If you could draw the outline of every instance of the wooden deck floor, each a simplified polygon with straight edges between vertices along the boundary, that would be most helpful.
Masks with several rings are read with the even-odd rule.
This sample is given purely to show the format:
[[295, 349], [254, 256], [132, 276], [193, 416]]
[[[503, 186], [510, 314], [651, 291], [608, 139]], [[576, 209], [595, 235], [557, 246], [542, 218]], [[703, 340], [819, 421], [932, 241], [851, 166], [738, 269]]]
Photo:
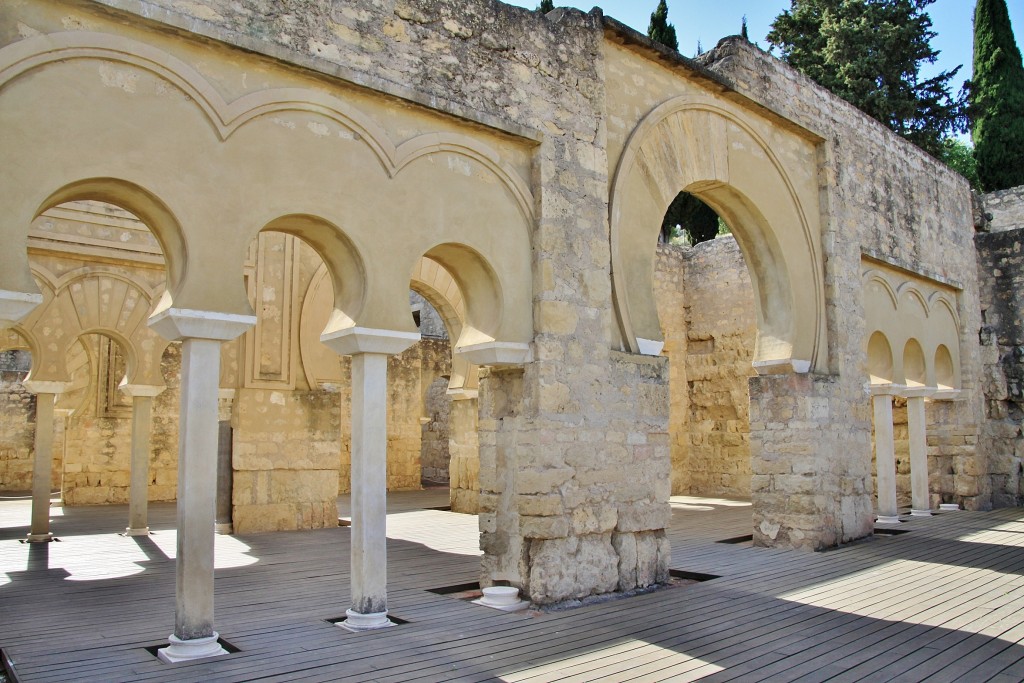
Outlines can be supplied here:
[[351, 634], [326, 621], [343, 615], [348, 603], [348, 528], [217, 538], [217, 629], [239, 652], [207, 662], [163, 665], [145, 648], [165, 643], [174, 623], [174, 506], [154, 504], [151, 516], [153, 535], [143, 539], [117, 536], [127, 517], [126, 507], [56, 509], [52, 528], [62, 541], [43, 545], [20, 544], [29, 516], [28, 500], [0, 500], [0, 646], [13, 660], [20, 681], [526, 681], [923, 681], [1023, 681], [1024, 669], [1024, 509], [950, 513], [901, 525], [908, 533], [865, 541], [837, 550], [815, 554], [752, 548], [742, 543], [715, 543], [749, 533], [750, 507], [738, 501], [674, 498], [672, 568], [721, 578], [558, 612], [505, 614], [427, 590], [477, 580], [478, 559], [476, 517], [422, 508], [445, 505], [446, 491], [392, 495], [389, 518], [389, 594], [391, 613], [409, 622], [383, 632]]

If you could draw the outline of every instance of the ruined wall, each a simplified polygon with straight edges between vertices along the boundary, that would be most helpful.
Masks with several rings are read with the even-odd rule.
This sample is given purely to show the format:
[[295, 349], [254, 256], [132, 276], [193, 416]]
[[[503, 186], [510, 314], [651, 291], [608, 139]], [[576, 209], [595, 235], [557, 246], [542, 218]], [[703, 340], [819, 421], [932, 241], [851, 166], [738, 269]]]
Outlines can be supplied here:
[[35, 397], [21, 385], [30, 368], [30, 355], [27, 351], [13, 350], [0, 352], [0, 491], [11, 492], [25, 492], [31, 490], [31, 486], [34, 446]]
[[[110, 504], [128, 504], [130, 491], [131, 439], [131, 399], [124, 396], [115, 388], [123, 376], [123, 364], [115, 361], [88, 368], [88, 390], [84, 401], [78, 404], [66, 420], [67, 441], [61, 483], [63, 501], [67, 506]], [[170, 501], [176, 499], [180, 358], [180, 345], [172, 344], [165, 352], [161, 364], [167, 389], [154, 399], [148, 494], [149, 501]], [[116, 356], [116, 347], [94, 335], [85, 340], [96, 349], [95, 358]]]
[[447, 394], [448, 381], [444, 378], [438, 378], [426, 387], [421, 433], [421, 461], [422, 477], [425, 483], [447, 484], [450, 478], [449, 467], [451, 457], [450, 453], [449, 434], [452, 405], [451, 399]]
[[663, 354], [669, 356], [671, 405], [670, 424], [673, 493], [745, 498], [750, 496], [749, 401], [748, 378], [753, 375], [751, 363], [756, 332], [752, 286], [746, 265], [734, 237], [725, 236], [687, 248], [659, 245], [655, 273], [656, 298], [666, 342]]
[[[861, 257], [865, 255], [956, 288], [959, 314], [962, 400], [936, 402], [929, 417], [937, 432], [929, 437], [930, 455], [951, 461], [953, 489], [940, 492], [971, 509], [986, 509], [992, 503], [984, 459], [971, 441], [978, 433], [980, 417], [978, 326], [980, 322], [974, 259], [971, 207], [968, 184], [952, 171], [777, 60], [739, 39], [727, 39], [700, 59], [701, 63], [727, 80], [738, 91], [824, 138], [819, 150], [822, 197], [830, 363], [840, 380], [821, 397], [838, 408], [837, 400], [849, 403], [832, 418], [843, 421], [856, 432], [853, 443], [841, 449], [843, 456], [839, 466], [852, 487], [871, 492], [870, 405], [861, 387], [866, 378], [864, 312], [858, 298]], [[755, 489], [776, 486], [780, 480], [759, 478], [755, 472]], [[933, 491], [945, 481], [932, 479]], [[787, 480], [798, 486], [799, 478]]]
[[982, 347], [985, 418], [982, 433], [981, 450], [989, 454], [988, 471], [991, 478], [994, 505], [1024, 505], [1024, 296], [1024, 186], [983, 196], [984, 210], [993, 216], [986, 226], [988, 232], [976, 233], [977, 266], [981, 292], [982, 325], [980, 334]]
[[750, 493], [750, 424], [748, 378], [754, 375], [752, 364], [756, 327], [752, 289], [747, 269], [735, 239], [727, 236], [696, 245], [686, 255], [686, 314], [687, 336], [686, 375], [689, 397], [690, 433], [688, 494], [748, 497]]
[[479, 510], [480, 482], [480, 448], [478, 434], [478, 401], [477, 397], [457, 396], [451, 403], [449, 430], [449, 445], [450, 503], [453, 512], [476, 514]]

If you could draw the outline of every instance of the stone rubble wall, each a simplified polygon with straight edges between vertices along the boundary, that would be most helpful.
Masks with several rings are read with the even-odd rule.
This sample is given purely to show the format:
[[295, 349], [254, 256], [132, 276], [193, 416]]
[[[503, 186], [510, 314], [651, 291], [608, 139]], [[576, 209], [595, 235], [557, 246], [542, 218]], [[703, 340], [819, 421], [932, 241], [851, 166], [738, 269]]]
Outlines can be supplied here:
[[[31, 490], [34, 450], [35, 396], [21, 385], [29, 370], [30, 354], [26, 351], [2, 351], [0, 355], [0, 491], [11, 492], [26, 492]], [[59, 466], [54, 468], [55, 481], [59, 481], [60, 471]]]
[[[120, 380], [117, 366], [103, 366], [115, 376], [92, 376], [87, 401], [67, 419], [67, 441], [62, 477], [54, 480], [60, 482], [64, 504], [70, 506], [112, 504], [127, 504], [130, 496], [131, 442], [131, 400], [111, 393], [108, 387]], [[154, 399], [149, 472], [148, 499], [152, 501], [170, 501], [176, 499], [179, 404], [180, 345], [172, 344], [166, 349], [161, 365], [168, 388]], [[109, 404], [115, 400], [126, 402], [113, 409]]]
[[453, 512], [475, 514], [479, 512], [480, 482], [480, 448], [478, 434], [478, 398], [461, 397], [451, 402], [449, 428], [449, 443], [450, 503]]
[[985, 195], [982, 199], [985, 211], [994, 217], [986, 225], [988, 232], [978, 232], [975, 237], [978, 275], [981, 286], [983, 382], [986, 418], [981, 435], [981, 450], [989, 454], [988, 465], [994, 504], [998, 506], [1024, 505], [1024, 294], [1024, 186]]
[[[988, 509], [993, 503], [984, 458], [975, 445], [982, 416], [979, 379], [981, 370], [977, 330], [981, 327], [978, 284], [974, 277], [973, 221], [969, 187], [962, 177], [800, 74], [742, 39], [730, 38], [700, 58], [702, 64], [728, 81], [738, 91], [826, 140], [819, 149], [826, 263], [826, 290], [830, 363], [840, 379], [838, 385], [829, 389], [829, 402], [846, 402], [832, 418], [836, 421], [844, 414], [853, 441], [834, 450], [822, 449], [822, 457], [835, 462], [828, 470], [846, 480], [845, 487], [871, 495], [870, 404], [862, 386], [867, 379], [864, 312], [856, 292], [860, 291], [860, 261], [864, 255], [958, 287], [962, 400], [933, 406], [931, 420], [936, 427], [928, 439], [934, 464], [950, 460], [954, 483], [949, 495], [967, 509]], [[755, 469], [753, 491], [771, 493], [771, 498], [789, 493], [799, 495], [802, 476], [795, 468], [784, 477], [759, 478]], [[767, 405], [752, 389], [765, 383], [752, 382], [751, 404]]]
[[673, 494], [748, 498], [750, 494], [749, 403], [748, 378], [753, 375], [752, 361], [756, 331], [752, 285], [740, 248], [733, 236], [725, 236], [690, 247], [659, 245], [655, 273], [656, 296], [666, 342], [663, 353], [669, 357], [671, 405], [670, 414], [670, 440], [672, 451]]
[[448, 484], [450, 479], [450, 429], [452, 402], [447, 393], [447, 379], [439, 378], [427, 386], [421, 432], [421, 465], [422, 477], [424, 481]]
[[991, 218], [986, 218], [986, 230], [993, 233], [1020, 229], [1024, 227], [1024, 186], [1019, 186], [986, 194], [981, 198], [985, 213], [990, 214]]

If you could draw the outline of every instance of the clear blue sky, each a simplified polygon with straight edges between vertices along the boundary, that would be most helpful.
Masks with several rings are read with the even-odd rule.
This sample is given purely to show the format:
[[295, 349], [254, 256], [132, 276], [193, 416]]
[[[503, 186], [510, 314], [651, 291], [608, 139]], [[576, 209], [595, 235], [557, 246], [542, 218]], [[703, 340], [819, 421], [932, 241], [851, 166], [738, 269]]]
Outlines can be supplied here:
[[[705, 50], [713, 48], [720, 38], [740, 33], [742, 17], [746, 14], [750, 39], [765, 48], [769, 47], [765, 38], [772, 20], [783, 10], [791, 6], [788, 0], [668, 0], [670, 21], [676, 28], [681, 53], [689, 57], [696, 54], [698, 39]], [[956, 88], [971, 75], [972, 35], [974, 0], [938, 0], [928, 8], [936, 35], [931, 45], [940, 52], [938, 64], [923, 70], [924, 75], [964, 65], [955, 80]], [[599, 5], [607, 14], [645, 34], [651, 13], [657, 5], [657, 0], [555, 0], [555, 6], [570, 6], [585, 10]], [[1008, 7], [1019, 46], [1024, 35], [1024, 0], [1007, 0]], [[535, 9], [540, 0], [504, 0], [510, 4]]]

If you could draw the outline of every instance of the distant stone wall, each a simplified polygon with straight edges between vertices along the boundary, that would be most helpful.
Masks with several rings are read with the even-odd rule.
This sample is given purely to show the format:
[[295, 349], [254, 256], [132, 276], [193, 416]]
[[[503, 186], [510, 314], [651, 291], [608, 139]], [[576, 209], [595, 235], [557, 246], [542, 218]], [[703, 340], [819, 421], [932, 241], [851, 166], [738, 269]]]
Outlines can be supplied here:
[[666, 345], [664, 352], [670, 359], [670, 442], [672, 450], [673, 493], [744, 498], [750, 496], [750, 435], [748, 379], [753, 375], [752, 361], [756, 329], [752, 284], [740, 249], [733, 236], [725, 236], [690, 247], [658, 246], [655, 286]]
[[986, 227], [990, 232], [979, 232], [975, 238], [978, 274], [981, 289], [983, 381], [986, 420], [982, 432], [982, 450], [989, 454], [988, 470], [992, 483], [994, 505], [1024, 505], [1024, 293], [1024, 186], [983, 196], [984, 210], [993, 216]]
[[[64, 503], [69, 506], [111, 504], [128, 504], [130, 492], [131, 449], [131, 399], [121, 396], [115, 387], [120, 379], [119, 367], [115, 365], [101, 365], [101, 374], [95, 376], [97, 370], [93, 368], [85, 401], [66, 420], [67, 444], [65, 448], [62, 478], [55, 479], [55, 485], [60, 485]], [[177, 479], [180, 345], [172, 344], [165, 353], [161, 365], [168, 388], [154, 399], [149, 472], [148, 499], [152, 501], [170, 501], [176, 499]], [[94, 337], [86, 341], [105, 351], [110, 345]]]
[[29, 371], [30, 355], [25, 351], [2, 351], [0, 355], [0, 491], [14, 491], [23, 492], [31, 490], [32, 466], [34, 447], [35, 397], [20, 384]]
[[452, 404], [451, 398], [447, 394], [448, 379], [442, 377], [435, 380], [426, 387], [421, 433], [421, 468], [423, 482], [438, 483], [448, 483], [450, 478], [449, 467], [451, 458], [449, 433]]

